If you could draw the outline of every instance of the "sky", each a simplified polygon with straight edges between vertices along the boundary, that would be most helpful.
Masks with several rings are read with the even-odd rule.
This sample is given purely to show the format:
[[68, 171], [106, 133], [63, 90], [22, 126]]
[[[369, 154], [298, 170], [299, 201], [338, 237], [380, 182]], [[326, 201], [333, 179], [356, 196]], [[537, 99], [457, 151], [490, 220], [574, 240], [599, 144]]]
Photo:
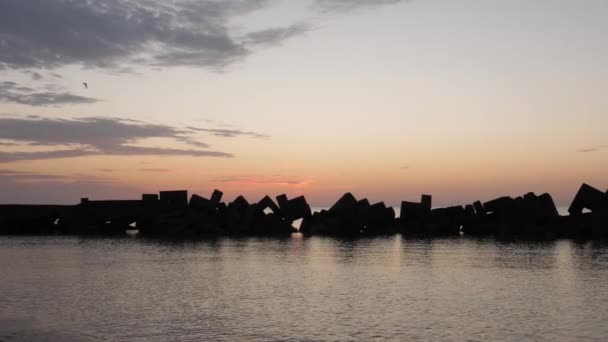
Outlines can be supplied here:
[[255, 202], [266, 194], [306, 195], [312, 206], [329, 206], [346, 191], [395, 206], [402, 200], [417, 201], [422, 193], [434, 195], [434, 206], [458, 205], [505, 195], [518, 196], [530, 191], [551, 193], [559, 206], [567, 206], [583, 181], [605, 191], [608, 187], [608, 66], [608, 2], [604, 0], [411, 0], [137, 0], [0, 0], [0, 203], [77, 203], [82, 196], [97, 199], [139, 198], [140, 194], [180, 188], [208, 197], [214, 188], [223, 190], [227, 201], [241, 194]]

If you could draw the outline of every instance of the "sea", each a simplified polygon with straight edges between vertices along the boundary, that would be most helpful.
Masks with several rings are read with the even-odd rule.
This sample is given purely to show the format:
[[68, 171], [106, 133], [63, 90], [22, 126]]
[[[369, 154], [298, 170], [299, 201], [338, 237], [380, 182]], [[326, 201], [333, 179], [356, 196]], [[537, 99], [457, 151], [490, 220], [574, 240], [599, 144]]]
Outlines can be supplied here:
[[133, 235], [115, 238], [66, 237], [0, 237], [0, 341], [405, 341], [608, 341], [608, 241], [475, 239], [464, 235], [441, 239], [417, 239], [398, 235], [369, 238], [304, 237], [300, 233], [284, 238], [219, 238], [196, 240], [151, 239]]

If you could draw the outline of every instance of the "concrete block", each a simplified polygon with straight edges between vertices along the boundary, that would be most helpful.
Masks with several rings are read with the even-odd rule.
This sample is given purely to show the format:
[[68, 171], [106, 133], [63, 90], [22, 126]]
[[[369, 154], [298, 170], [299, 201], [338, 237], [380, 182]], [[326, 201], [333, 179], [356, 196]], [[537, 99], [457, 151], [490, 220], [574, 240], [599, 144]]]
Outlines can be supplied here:
[[579, 189], [568, 210], [571, 215], [582, 215], [584, 208], [592, 211], [605, 209], [608, 205], [608, 200], [605, 194], [599, 190], [589, 185], [584, 183]]
[[176, 191], [160, 191], [160, 202], [165, 205], [170, 207], [179, 208], [184, 208], [188, 206], [188, 192], [185, 190], [180, 190]]

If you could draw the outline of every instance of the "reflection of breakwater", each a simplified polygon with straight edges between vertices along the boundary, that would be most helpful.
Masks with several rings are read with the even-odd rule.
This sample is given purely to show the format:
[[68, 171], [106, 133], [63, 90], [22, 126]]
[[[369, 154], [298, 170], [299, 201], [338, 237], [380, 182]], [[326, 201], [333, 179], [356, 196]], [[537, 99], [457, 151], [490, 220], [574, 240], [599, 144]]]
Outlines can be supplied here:
[[583, 183], [570, 206], [568, 216], [560, 216], [551, 195], [529, 193], [518, 198], [502, 197], [483, 203], [478, 201], [469, 205], [432, 209], [432, 196], [422, 195], [420, 203], [402, 201], [400, 217], [396, 217], [394, 209], [382, 203], [370, 204], [367, 199], [358, 200], [350, 193], [346, 193], [328, 210], [313, 213], [304, 196], [288, 199], [286, 195], [276, 196], [276, 202], [268, 196], [255, 203], [250, 203], [242, 196], [227, 204], [221, 201], [223, 194], [216, 189], [209, 199], [194, 194], [188, 201], [187, 191], [163, 191], [158, 194], [143, 194], [141, 200], [94, 201], [83, 198], [80, 204], [69, 206], [47, 205], [0, 205], [0, 234], [124, 234], [125, 230], [136, 227], [142, 235], [288, 235], [297, 230], [293, 226], [294, 221], [301, 220], [300, 232], [309, 235], [373, 235], [398, 233], [436, 236], [453, 235], [463, 232], [472, 235], [495, 235], [585, 237], [608, 237], [608, 194]]

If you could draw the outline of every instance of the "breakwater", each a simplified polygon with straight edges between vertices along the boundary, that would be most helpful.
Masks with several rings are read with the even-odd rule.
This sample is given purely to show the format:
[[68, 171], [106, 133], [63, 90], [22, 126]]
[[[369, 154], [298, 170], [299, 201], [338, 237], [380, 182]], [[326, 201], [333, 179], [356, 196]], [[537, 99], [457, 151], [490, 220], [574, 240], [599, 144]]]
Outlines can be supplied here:
[[[432, 208], [432, 195], [422, 195], [420, 202], [401, 202], [400, 218], [396, 216], [394, 209], [381, 202], [372, 204], [366, 199], [358, 199], [350, 193], [344, 194], [330, 209], [313, 212], [304, 196], [290, 198], [283, 194], [273, 199], [267, 196], [256, 202], [249, 202], [243, 195], [228, 203], [222, 201], [223, 193], [216, 189], [208, 199], [195, 194], [188, 198], [188, 191], [162, 191], [158, 194], [143, 194], [140, 200], [95, 201], [84, 198], [77, 205], [0, 205], [0, 235], [45, 235], [49, 234], [82, 235], [119, 235], [130, 229], [137, 229], [141, 235], [158, 236], [240, 235], [266, 236], [287, 235], [298, 231], [306, 235], [378, 235], [399, 233], [409, 235], [446, 236], [464, 233], [475, 236], [537, 236], [603, 238], [608, 236], [608, 194], [584, 183], [575, 196], [565, 216], [559, 215], [551, 195], [528, 193], [519, 197], [501, 197], [483, 203], [479, 201], [470, 204], [441, 208]], [[292, 225], [301, 219], [299, 230]]]

